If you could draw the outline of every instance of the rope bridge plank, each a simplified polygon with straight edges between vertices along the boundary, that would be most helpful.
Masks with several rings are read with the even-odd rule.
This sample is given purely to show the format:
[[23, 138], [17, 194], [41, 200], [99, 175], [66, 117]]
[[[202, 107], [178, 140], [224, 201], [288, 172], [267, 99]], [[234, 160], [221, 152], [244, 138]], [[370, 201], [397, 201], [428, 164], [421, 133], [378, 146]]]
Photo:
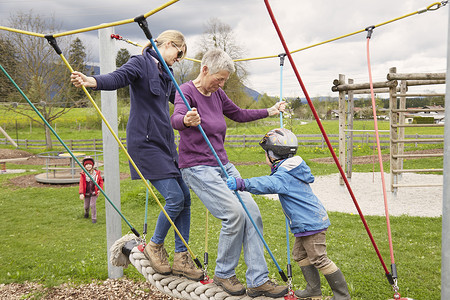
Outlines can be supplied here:
[[142, 243], [134, 234], [127, 234], [115, 242], [111, 249], [111, 255], [110, 260], [113, 265], [126, 268], [130, 263], [143, 275], [150, 284], [156, 287], [159, 291], [176, 299], [197, 300], [275, 300], [284, 300], [284, 297], [276, 298], [271, 298], [263, 296], [254, 298], [247, 295], [233, 296], [224, 291], [222, 288], [213, 283], [205, 284], [182, 277], [171, 275], [163, 275], [158, 273], [150, 266], [150, 262], [139, 248]]

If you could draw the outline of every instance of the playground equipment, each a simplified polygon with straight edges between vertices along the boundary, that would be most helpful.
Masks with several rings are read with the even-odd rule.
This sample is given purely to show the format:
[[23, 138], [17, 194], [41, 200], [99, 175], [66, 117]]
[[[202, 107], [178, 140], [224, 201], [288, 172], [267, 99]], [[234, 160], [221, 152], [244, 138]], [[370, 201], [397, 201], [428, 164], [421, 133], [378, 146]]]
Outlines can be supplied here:
[[[397, 73], [396, 68], [394, 67], [389, 69], [387, 76], [387, 81], [373, 83], [374, 92], [378, 94], [389, 93], [389, 107], [388, 111], [390, 126], [389, 134], [390, 146], [390, 186], [391, 192], [396, 193], [399, 187], [427, 187], [442, 186], [442, 183], [426, 184], [421, 183], [409, 184], [401, 184], [401, 174], [409, 172], [419, 173], [422, 172], [443, 172], [443, 168], [431, 169], [405, 169], [403, 165], [403, 160], [407, 158], [420, 158], [443, 157], [443, 153], [417, 154], [404, 154], [405, 144], [436, 143], [443, 143], [445, 139], [436, 137], [426, 138], [411, 138], [405, 134], [405, 128], [436, 127], [443, 127], [445, 123], [423, 124], [412, 124], [407, 121], [408, 114], [422, 112], [426, 113], [432, 116], [436, 113], [444, 114], [445, 110], [443, 107], [406, 109], [406, 105], [408, 98], [415, 97], [444, 96], [444, 94], [434, 93], [408, 93], [408, 87], [412, 86], [445, 84], [445, 73], [407, 73], [403, 74]], [[345, 75], [340, 74], [338, 79], [333, 81], [332, 91], [339, 92], [339, 160], [342, 166], [348, 167], [346, 173], [348, 178], [351, 178], [353, 150], [354, 132], [353, 128], [354, 110], [353, 100], [355, 94], [370, 94], [369, 83], [353, 83], [353, 79], [348, 79], [348, 84], [345, 83]]]
[[[45, 159], [44, 167], [42, 168], [46, 172], [34, 176], [37, 182], [49, 184], [69, 184], [78, 183], [80, 178], [79, 173], [83, 170], [76, 165], [76, 161], [68, 153], [62, 152], [52, 151], [38, 154], [37, 157]], [[92, 150], [85, 150], [73, 153], [76, 158], [82, 158], [88, 155], [93, 157], [95, 161], [95, 168], [101, 167], [104, 164], [99, 160], [102, 156], [102, 151]]]
[[[150, 13], [145, 15], [138, 17], [134, 19], [126, 20], [125, 21], [112, 23], [77, 31], [63, 33], [52, 35], [46, 35], [20, 31], [16, 31], [16, 32], [29, 34], [34, 35], [38, 37], [46, 38], [55, 50], [61, 57], [71, 71], [73, 71], [65, 59], [61, 54], [61, 52], [56, 43], [55, 38], [70, 34], [91, 30], [97, 29], [104, 28], [109, 26], [120, 25], [133, 22], [138, 22], [141, 27], [147, 35], [147, 33], [149, 34], [148, 30], [145, 25], [146, 25], [145, 18], [150, 15]], [[280, 31], [277, 25], [267, 1], [265, 1], [267, 7], [271, 15], [272, 20], [277, 30], [283, 45], [285, 49], [288, 56], [289, 60], [294, 67], [296, 74], [303, 91], [307, 95], [306, 90], [299, 76], [292, 59], [291, 54], [296, 51], [291, 52], [288, 50]], [[392, 276], [387, 269], [384, 263], [373, 239], [369, 231], [368, 233], [376, 250], [386, 274], [391, 284]], [[127, 222], [131, 230], [135, 233], [136, 237], [133, 238], [137, 241], [142, 242], [140, 238], [139, 240], [139, 235], [133, 227]], [[408, 15], [401, 17], [403, 18], [418, 13], [422, 13], [428, 10], [432, 10], [432, 5], [423, 11], [418, 11]], [[324, 136], [326, 137], [326, 135], [316, 113], [315, 114], [316, 119], [322, 131]], [[207, 288], [203, 288], [209, 285], [204, 285], [200, 294], [202, 296], [206, 296], [208, 292], [206, 292]], [[97, 110], [99, 114], [103, 117], [101, 112], [95, 104], [95, 102], [89, 97], [91, 101]], [[187, 288], [187, 282], [185, 285], [183, 282], [185, 289], [180, 287], [180, 290], [187, 292], [188, 289], [192, 289], [192, 287]], [[120, 142], [117, 137], [112, 130], [110, 131], [119, 143], [119, 144], [123, 149], [123, 145]], [[69, 151], [73, 159], [79, 164], [78, 160], [77, 160], [75, 155]], [[364, 221], [362, 214], [360, 213], [364, 224], [368, 232], [367, 224]], [[332, 152], [335, 162], [339, 165], [335, 154]], [[333, 150], [327, 138], [327, 143], [331, 151]], [[156, 200], [160, 207], [164, 212], [164, 210], [157, 199]], [[143, 265], [149, 264], [144, 261], [139, 264]], [[133, 162], [129, 156], [130, 164], [131, 162], [135, 168], [135, 166]], [[141, 177], [149, 189], [148, 182], [147, 184], [142, 176]], [[201, 267], [200, 261], [196, 261], [197, 265]], [[156, 277], [163, 279], [159, 274], [156, 274]], [[139, 248], [139, 244], [136, 246], [131, 249]], [[177, 1], [171, 1], [167, 6]], [[390, 22], [387, 22], [376, 26], [384, 25]], [[356, 201], [353, 196], [356, 207], [358, 208]], [[341, 175], [344, 175], [342, 170], [340, 168]], [[5, 29], [5, 27], [0, 26], [0, 29]], [[171, 221], [172, 226], [173, 226], [176, 231], [176, 228]], [[192, 297], [196, 299], [199, 298], [203, 298], [202, 297]], [[191, 255], [195, 259], [195, 254], [194, 256], [192, 252]], [[438, 2], [437, 8], [441, 6]], [[310, 104], [311, 102], [308, 96], [307, 97]], [[107, 121], [103, 118], [103, 119], [108, 126]], [[352, 35], [362, 31], [357, 32], [350, 34]], [[151, 41], [151, 36], [147, 36]], [[90, 94], [84, 90], [88, 96]], [[349, 190], [349, 192], [353, 195], [349, 187]], [[153, 283], [158, 287], [158, 283]], [[120, 214], [120, 211], [116, 209], [119, 214]], [[181, 279], [185, 282], [187, 280]], [[126, 154], [127, 154], [126, 150], [124, 149]], [[134, 258], [129, 261], [133, 261]], [[211, 296], [215, 298], [217, 296]], [[299, 51], [304, 49], [299, 49]], [[348, 187], [348, 182], [346, 182]], [[109, 202], [113, 205], [114, 207], [113, 203]], [[124, 217], [122, 218], [126, 221]], [[196, 290], [198, 288], [198, 287], [194, 289]], [[147, 29], [147, 32], [144, 30]], [[148, 270], [148, 267], [145, 268]], [[437, 4], [433, 4], [433, 6], [435, 5]], [[345, 37], [350, 35], [346, 35]], [[107, 128], [112, 129], [110, 127]], [[170, 218], [168, 218], [170, 222]], [[446, 3], [441, 5], [447, 4]], [[140, 251], [139, 249], [136, 250]], [[343, 37], [338, 37], [341, 38]], [[337, 39], [332, 39], [335, 40]], [[257, 58], [260, 59], [262, 58]], [[106, 198], [106, 193], [105, 196]], [[150, 279], [149, 280], [151, 283]], [[189, 295], [192, 296], [194, 295]]]
[[[163, 293], [178, 299], [200, 299], [247, 300], [256, 299], [250, 297], [245, 294], [240, 296], [232, 296], [227, 293], [220, 287], [211, 282], [201, 282], [193, 281], [183, 277], [168, 275], [163, 275], [156, 273], [143, 253], [144, 245], [133, 234], [128, 234], [117, 240], [111, 248], [111, 255], [110, 260], [113, 265], [118, 266], [126, 267], [131, 264], [154, 286]], [[275, 298], [260, 296], [257, 300], [282, 300], [286, 299], [285, 297]]]

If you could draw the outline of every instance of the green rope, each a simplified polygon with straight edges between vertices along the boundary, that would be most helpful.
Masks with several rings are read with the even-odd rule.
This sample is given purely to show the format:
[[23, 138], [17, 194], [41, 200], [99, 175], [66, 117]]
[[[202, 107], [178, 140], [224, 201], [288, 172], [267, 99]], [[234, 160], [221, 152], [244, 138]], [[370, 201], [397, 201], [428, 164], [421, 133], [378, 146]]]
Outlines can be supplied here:
[[109, 198], [103, 190], [97, 183], [76, 157], [59, 136], [51, 126], [45, 119], [19, 87], [6, 71], [0, 63], [0, 67], [2, 71], [8, 78], [36, 113], [64, 147], [71, 156], [77, 163], [86, 174], [88, 175], [92, 182], [94, 182], [97, 187], [105, 197], [110, 204], [127, 224], [132, 232], [139, 238], [140, 235], [132, 225], [128, 221], [125, 217]]

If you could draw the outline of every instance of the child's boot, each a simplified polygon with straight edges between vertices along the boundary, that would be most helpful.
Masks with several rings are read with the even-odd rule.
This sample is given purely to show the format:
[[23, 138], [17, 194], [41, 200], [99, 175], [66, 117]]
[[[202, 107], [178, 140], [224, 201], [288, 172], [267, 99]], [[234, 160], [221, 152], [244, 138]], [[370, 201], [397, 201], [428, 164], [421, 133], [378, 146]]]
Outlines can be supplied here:
[[191, 257], [187, 251], [183, 252], [175, 252], [173, 265], [172, 272], [175, 275], [183, 276], [191, 280], [198, 281], [202, 280], [204, 278], [204, 274], [202, 270], [197, 268], [193, 261], [192, 261]]
[[313, 265], [309, 265], [305, 266], [301, 266], [301, 270], [305, 279], [307, 283], [305, 290], [296, 290], [294, 295], [301, 299], [309, 299], [313, 300], [322, 299], [321, 282], [320, 275], [318, 269]]
[[331, 299], [332, 300], [350, 300], [351, 298], [349, 294], [348, 287], [344, 276], [340, 269], [331, 274], [325, 275], [324, 275], [330, 286], [332, 290], [334, 295]]
[[84, 218], [89, 218], [89, 208], [87, 208], [86, 210], [85, 208], [84, 214]]
[[168, 255], [164, 247], [164, 244], [157, 244], [151, 241], [150, 240], [144, 249], [144, 254], [146, 258], [150, 261], [150, 266], [158, 273], [163, 275], [167, 275], [171, 273], [171, 268], [168, 261]]

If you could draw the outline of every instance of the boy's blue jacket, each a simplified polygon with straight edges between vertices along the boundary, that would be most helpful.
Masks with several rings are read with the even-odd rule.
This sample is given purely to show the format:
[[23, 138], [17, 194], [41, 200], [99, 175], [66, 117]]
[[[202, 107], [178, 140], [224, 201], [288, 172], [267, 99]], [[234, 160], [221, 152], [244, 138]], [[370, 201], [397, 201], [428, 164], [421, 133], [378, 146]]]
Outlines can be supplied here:
[[245, 190], [255, 194], [278, 194], [284, 212], [289, 221], [290, 227], [293, 234], [319, 230], [328, 228], [331, 225], [325, 208], [321, 202], [313, 192], [309, 184], [314, 182], [314, 178], [309, 167], [300, 156], [295, 156], [285, 160], [268, 176], [256, 177], [244, 179], [245, 185]]

